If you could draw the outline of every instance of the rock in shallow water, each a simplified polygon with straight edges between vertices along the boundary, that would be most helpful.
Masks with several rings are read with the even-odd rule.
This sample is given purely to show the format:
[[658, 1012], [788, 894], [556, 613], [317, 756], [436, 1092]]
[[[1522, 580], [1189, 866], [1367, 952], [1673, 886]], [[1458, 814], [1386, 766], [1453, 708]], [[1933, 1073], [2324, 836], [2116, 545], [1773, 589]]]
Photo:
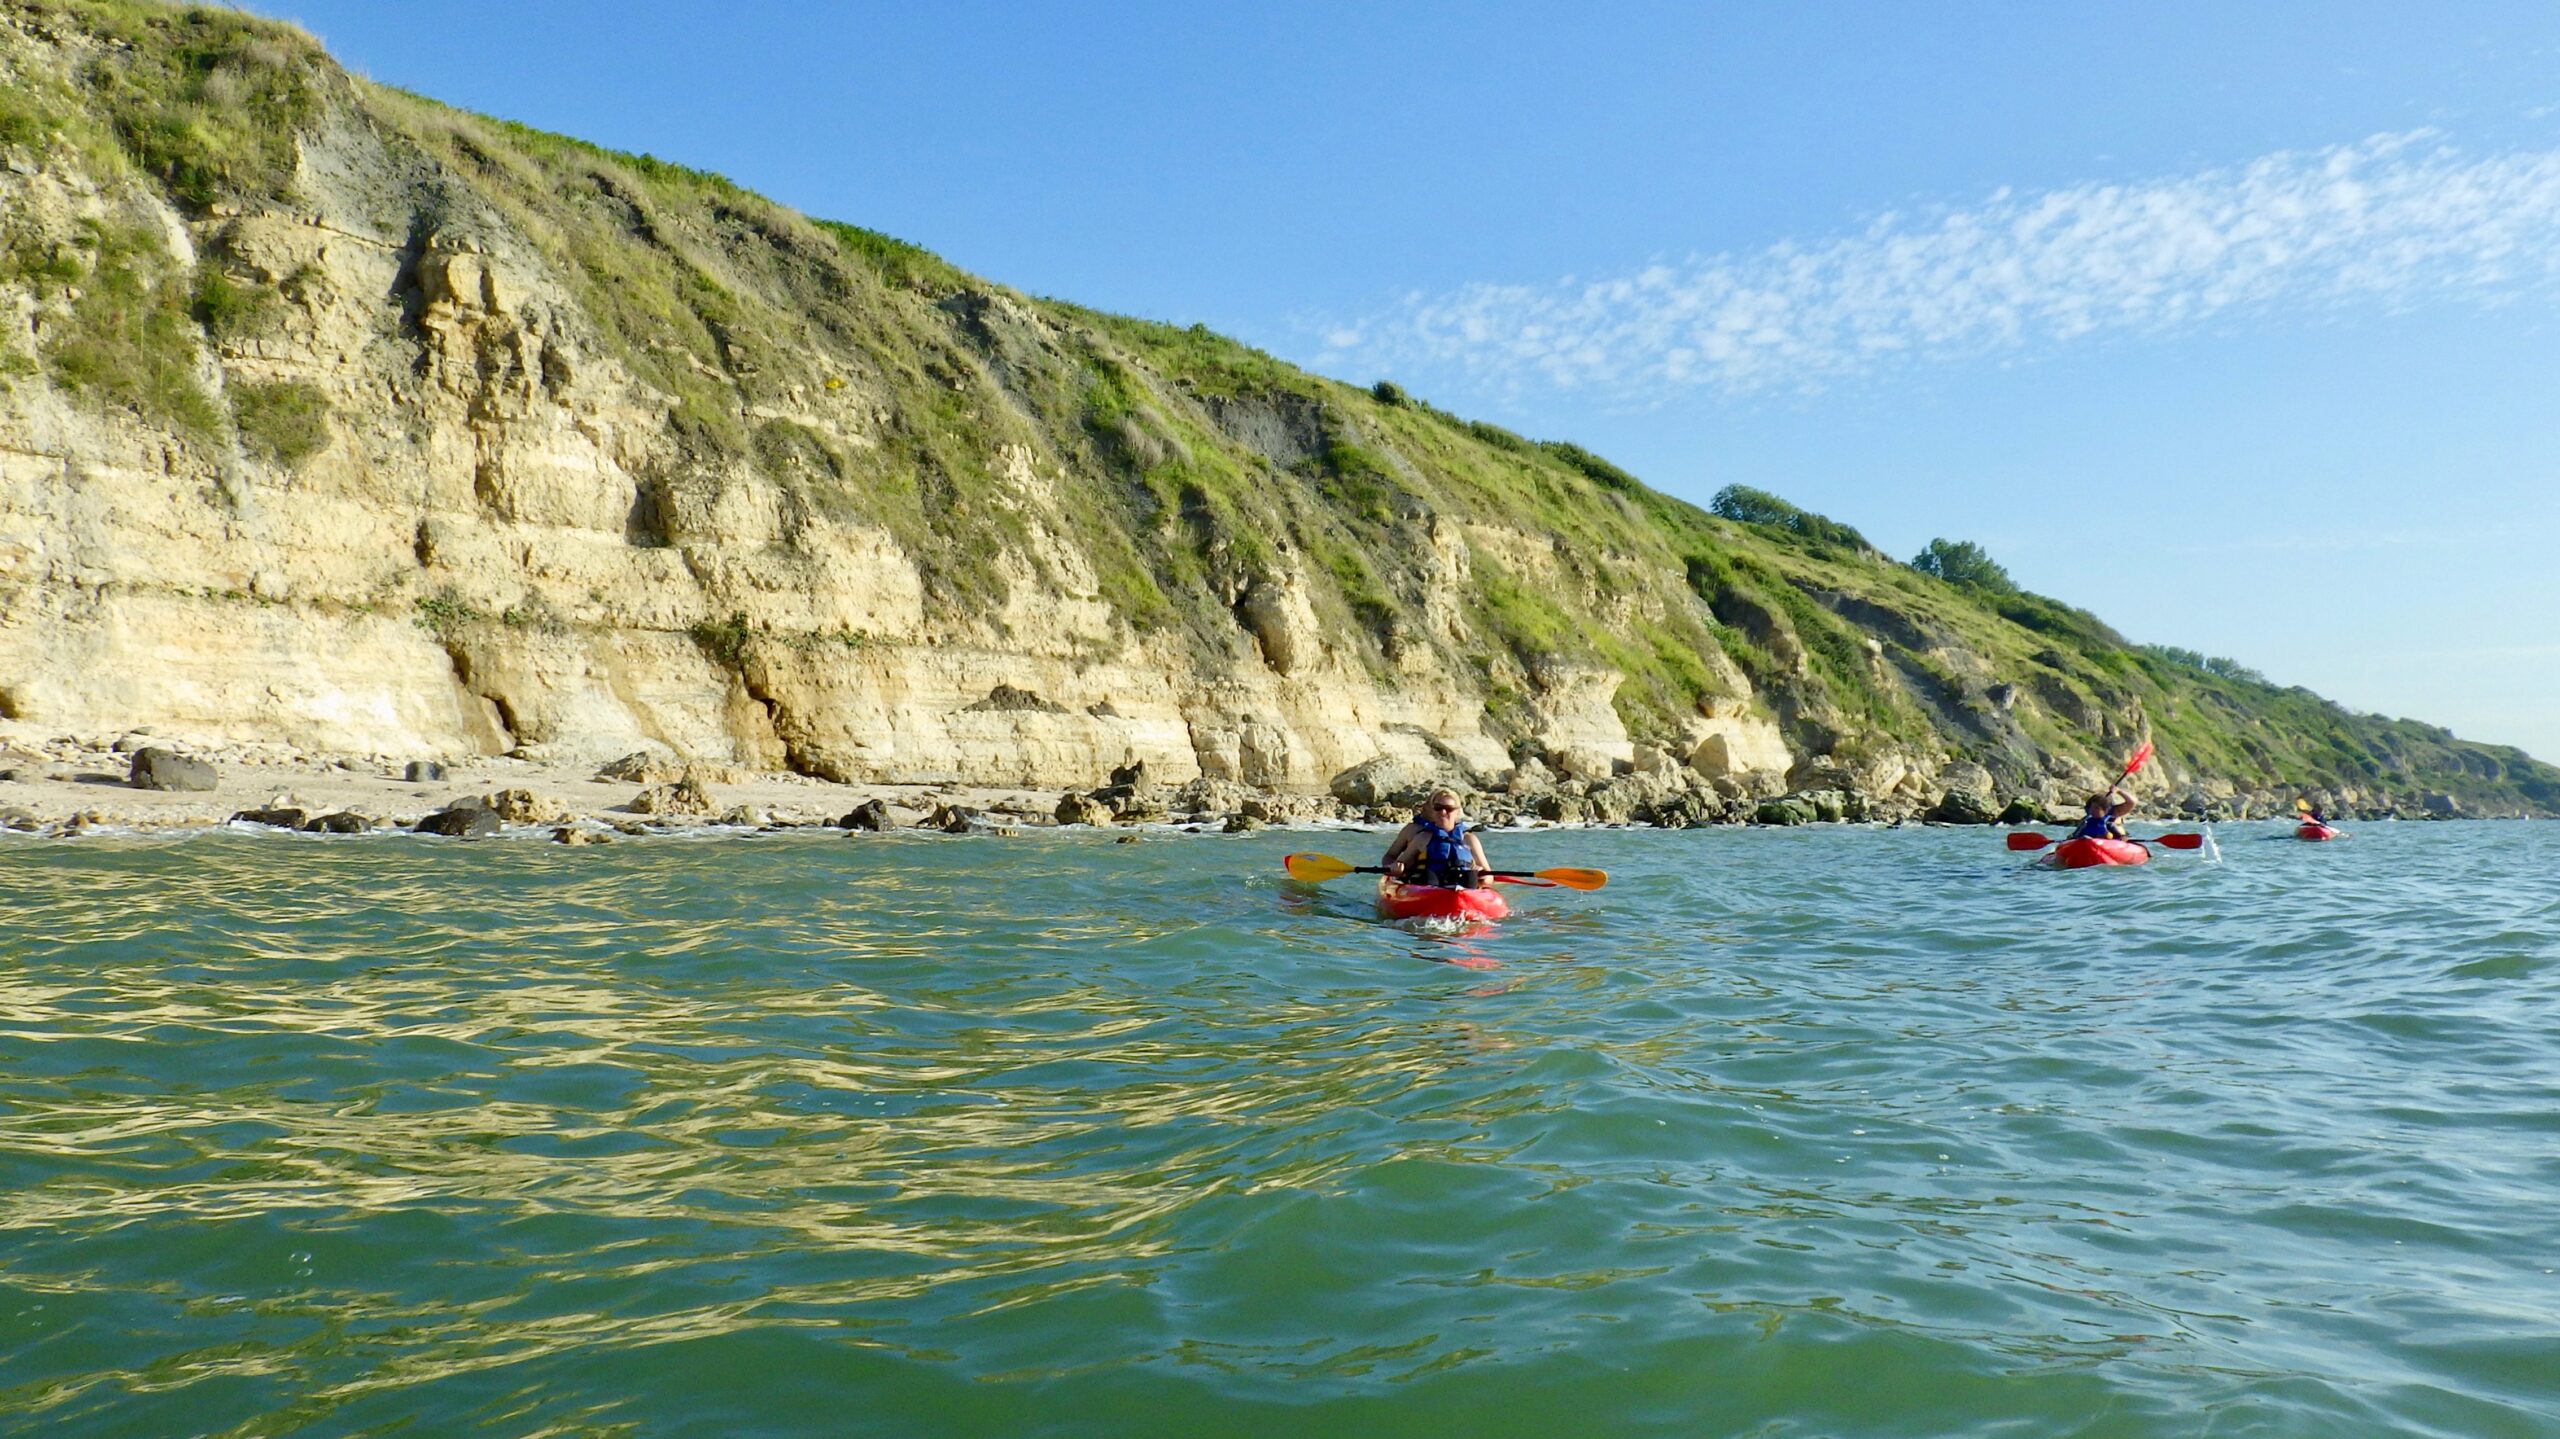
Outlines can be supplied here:
[[894, 821], [885, 802], [876, 798], [865, 802], [843, 816], [836, 823], [837, 827], [852, 831], [884, 832], [894, 827]]
[[275, 807], [239, 811], [230, 816], [229, 823], [248, 823], [287, 829], [301, 829], [305, 826], [306, 814], [301, 808]]
[[500, 833], [502, 825], [499, 815], [492, 810], [473, 805], [450, 808], [424, 817], [414, 827], [414, 832], [425, 834], [462, 838], [492, 837]]

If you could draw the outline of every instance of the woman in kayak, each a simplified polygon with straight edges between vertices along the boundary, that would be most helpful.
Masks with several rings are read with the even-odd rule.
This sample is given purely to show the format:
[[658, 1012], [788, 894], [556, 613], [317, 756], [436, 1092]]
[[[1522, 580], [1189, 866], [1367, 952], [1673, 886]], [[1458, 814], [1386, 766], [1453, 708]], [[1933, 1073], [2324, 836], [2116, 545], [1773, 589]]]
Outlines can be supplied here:
[[2091, 796], [2085, 803], [2083, 818], [2072, 838], [2125, 840], [2127, 836], [2120, 821], [2135, 808], [2132, 799], [2117, 789], [2104, 794]]
[[1481, 887], [1489, 883], [1489, 864], [1480, 841], [1463, 820], [1459, 798], [1453, 791], [1441, 788], [1424, 800], [1413, 820], [1398, 832], [1381, 863], [1389, 875], [1407, 882], [1458, 888]]

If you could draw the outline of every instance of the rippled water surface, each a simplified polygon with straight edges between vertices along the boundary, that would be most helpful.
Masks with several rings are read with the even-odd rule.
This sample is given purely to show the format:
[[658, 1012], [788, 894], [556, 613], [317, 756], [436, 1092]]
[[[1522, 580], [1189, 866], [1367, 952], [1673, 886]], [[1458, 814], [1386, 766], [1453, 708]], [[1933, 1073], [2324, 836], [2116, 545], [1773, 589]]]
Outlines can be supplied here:
[[1531, 891], [1492, 934], [1425, 938], [1371, 921], [1356, 879], [1310, 891], [1277, 876], [1291, 847], [1370, 858], [1376, 837], [670, 840], [605, 848], [231, 836], [0, 844], [0, 1432], [106, 1435], [956, 1435], [961, 1434], [2560, 1435], [2560, 825], [2371, 825], [2331, 846], [2225, 826], [2220, 865], [2183, 858], [2132, 871], [2026, 872], [1990, 832], [1838, 830], [1497, 836], [1506, 863], [1607, 865], [1606, 892]]

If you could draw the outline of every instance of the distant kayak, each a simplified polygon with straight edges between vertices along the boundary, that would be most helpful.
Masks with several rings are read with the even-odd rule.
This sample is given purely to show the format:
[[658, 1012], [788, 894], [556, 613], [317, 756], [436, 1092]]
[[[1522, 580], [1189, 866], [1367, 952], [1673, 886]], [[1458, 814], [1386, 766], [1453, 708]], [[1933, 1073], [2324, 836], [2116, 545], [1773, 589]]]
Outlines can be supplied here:
[[2343, 837], [2343, 832], [2327, 824], [2306, 821], [2297, 826], [2296, 835], [2299, 839], [2307, 841], [2326, 841]]
[[1395, 920], [1422, 919], [1499, 921], [1509, 914], [1509, 905], [1500, 891], [1492, 887], [1460, 888], [1405, 884], [1391, 879], [1380, 878], [1377, 905], [1382, 916]]
[[2035, 862], [2052, 868], [2069, 869], [2104, 866], [2128, 866], [2146, 864], [2151, 857], [2149, 849], [2141, 843], [2110, 839], [2074, 837], [2055, 844], [2049, 853]]

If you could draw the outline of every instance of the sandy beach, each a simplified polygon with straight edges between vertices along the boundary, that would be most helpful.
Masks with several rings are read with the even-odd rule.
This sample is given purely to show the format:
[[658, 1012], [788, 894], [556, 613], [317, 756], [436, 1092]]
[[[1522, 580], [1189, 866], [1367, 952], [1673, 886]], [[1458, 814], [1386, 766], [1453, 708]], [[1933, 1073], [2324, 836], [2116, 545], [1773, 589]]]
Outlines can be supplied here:
[[[601, 830], [722, 823], [758, 826], [834, 825], [871, 800], [881, 801], [898, 826], [922, 825], [948, 810], [976, 811], [993, 825], [1054, 825], [1058, 793], [964, 786], [844, 785], [790, 773], [754, 772], [657, 757], [645, 780], [600, 779], [596, 763], [489, 756], [439, 764], [440, 777], [407, 778], [411, 762], [384, 757], [311, 755], [267, 744], [197, 744], [140, 733], [106, 741], [0, 733], [0, 826], [19, 831], [74, 833], [93, 827], [157, 830], [218, 826], [249, 810], [300, 810], [307, 818], [354, 813], [378, 828], [409, 828], [426, 816], [463, 802], [517, 792], [530, 797], [502, 807], [510, 823], [566, 825]], [[209, 791], [141, 788], [131, 780], [134, 753], [157, 745], [213, 766], [216, 781]], [[666, 809], [664, 790], [689, 771], [702, 788], [702, 804]], [[643, 798], [659, 790], [659, 806]]]

